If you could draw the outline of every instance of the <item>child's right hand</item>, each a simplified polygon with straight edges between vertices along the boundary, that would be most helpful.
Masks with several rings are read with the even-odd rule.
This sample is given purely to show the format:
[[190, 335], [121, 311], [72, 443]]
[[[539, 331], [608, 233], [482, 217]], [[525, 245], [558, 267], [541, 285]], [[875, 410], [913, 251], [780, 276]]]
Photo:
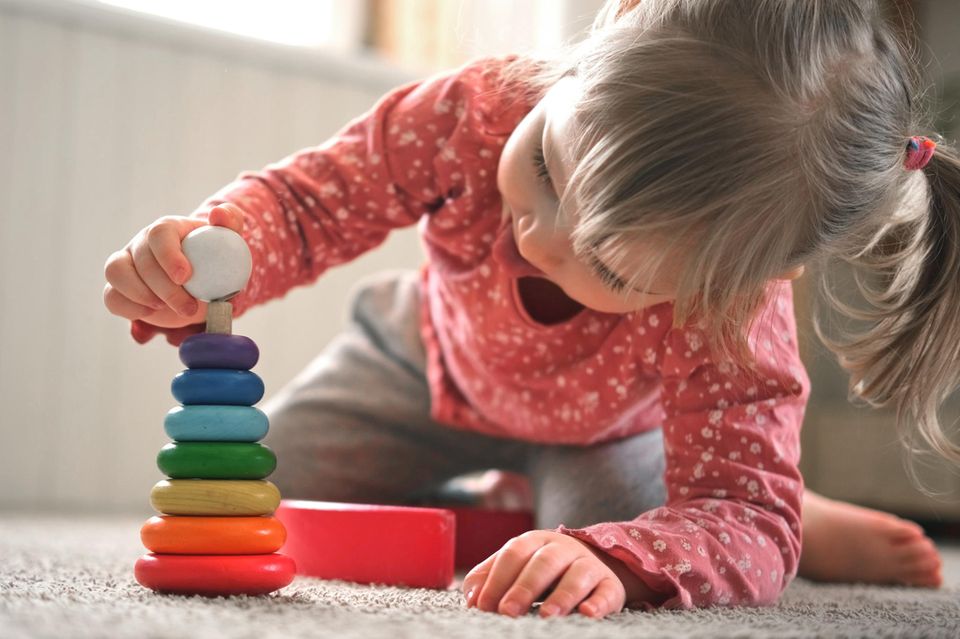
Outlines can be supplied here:
[[[111, 313], [130, 320], [144, 320], [155, 326], [175, 328], [204, 322], [207, 304], [192, 297], [182, 286], [192, 275], [192, 267], [181, 249], [181, 241], [194, 229], [207, 225], [207, 221], [193, 217], [175, 216], [164, 216], [138, 232], [123, 249], [111, 254], [105, 265], [106, 284], [103, 294], [104, 303]], [[211, 209], [208, 218], [210, 225], [227, 227], [239, 233], [243, 230], [243, 210], [230, 203], [216, 206]]]

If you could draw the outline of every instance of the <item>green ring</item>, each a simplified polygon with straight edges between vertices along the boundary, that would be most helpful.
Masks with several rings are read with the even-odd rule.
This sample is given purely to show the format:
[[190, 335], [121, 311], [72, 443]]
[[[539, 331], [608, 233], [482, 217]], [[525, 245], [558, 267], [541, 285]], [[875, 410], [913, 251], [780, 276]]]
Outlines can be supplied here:
[[162, 472], [172, 479], [263, 479], [272, 473], [276, 466], [276, 457], [272, 450], [258, 443], [218, 442], [172, 442], [162, 447], [157, 456], [157, 465]]

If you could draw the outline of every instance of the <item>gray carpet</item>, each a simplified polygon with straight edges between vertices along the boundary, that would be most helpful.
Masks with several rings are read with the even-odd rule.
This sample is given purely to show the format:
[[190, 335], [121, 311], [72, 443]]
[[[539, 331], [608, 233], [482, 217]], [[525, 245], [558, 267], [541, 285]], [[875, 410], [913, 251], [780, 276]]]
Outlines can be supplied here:
[[291, 585], [268, 597], [206, 598], [154, 595], [133, 580], [132, 565], [140, 553], [139, 528], [146, 517], [86, 516], [76, 518], [0, 513], [0, 638], [81, 637], [137, 638], [168, 637], [248, 637], [256, 639], [310, 637], [364, 638], [445, 637], [513, 637], [561, 639], [587, 639], [603, 637], [777, 637], [905, 637], [960, 637], [960, 547], [944, 547], [946, 587], [940, 590], [822, 585], [796, 580], [777, 606], [757, 609], [720, 609], [648, 613], [628, 611], [597, 621], [575, 616], [542, 620], [533, 615], [517, 619], [465, 609], [460, 590], [440, 591], [364, 586], [298, 577]]

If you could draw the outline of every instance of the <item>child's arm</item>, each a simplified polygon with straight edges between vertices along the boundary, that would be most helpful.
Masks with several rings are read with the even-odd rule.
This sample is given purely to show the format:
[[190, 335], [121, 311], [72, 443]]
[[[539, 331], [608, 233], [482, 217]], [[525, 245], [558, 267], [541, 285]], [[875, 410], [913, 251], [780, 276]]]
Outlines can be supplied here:
[[755, 350], [759, 359], [758, 377], [734, 366], [711, 362], [702, 336], [692, 329], [672, 329], [658, 358], [664, 381], [663, 402], [667, 417], [663, 427], [668, 505], [643, 514], [630, 522], [602, 523], [573, 531], [562, 526], [557, 531], [574, 536], [613, 557], [673, 607], [774, 603], [795, 575], [800, 550], [802, 479], [797, 468], [799, 457], [799, 433], [810, 384], [798, 354], [790, 284], [772, 284], [770, 304], [761, 315], [765, 328], [757, 335]]
[[[435, 212], [460, 190], [453, 183], [458, 179], [456, 154], [450, 152], [448, 141], [459, 134], [473, 114], [481, 61], [394, 89], [378, 101], [370, 111], [350, 122], [324, 145], [303, 150], [257, 172], [245, 172], [202, 204], [190, 217], [206, 219], [214, 205], [230, 203], [243, 210], [243, 235], [252, 251], [253, 269], [246, 289], [231, 300], [235, 317], [254, 305], [284, 295], [290, 288], [314, 281], [326, 269], [349, 261], [382, 243], [391, 229], [415, 224], [424, 214]], [[131, 328], [134, 338], [142, 344], [160, 331], [175, 345], [191, 332], [202, 330], [202, 324], [169, 329], [136, 319]]]

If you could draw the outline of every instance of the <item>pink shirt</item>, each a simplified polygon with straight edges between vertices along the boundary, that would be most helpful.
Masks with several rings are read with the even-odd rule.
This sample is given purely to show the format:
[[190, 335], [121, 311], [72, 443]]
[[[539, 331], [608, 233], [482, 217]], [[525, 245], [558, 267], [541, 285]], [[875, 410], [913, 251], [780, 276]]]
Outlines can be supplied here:
[[[204, 218], [210, 205], [230, 201], [247, 211], [245, 233], [255, 263], [248, 287], [233, 300], [235, 315], [317, 278], [323, 272], [381, 244], [391, 229], [418, 223], [428, 260], [422, 271], [422, 335], [426, 347], [433, 418], [452, 427], [538, 442], [586, 445], [624, 437], [663, 425], [668, 504], [629, 521], [600, 523], [580, 529], [557, 528], [621, 560], [651, 588], [668, 594], [667, 607], [773, 603], [795, 574], [800, 547], [799, 433], [810, 385], [798, 353], [790, 284], [771, 283], [763, 324], [749, 336], [760, 366], [754, 371], [711, 359], [702, 334], [695, 326], [672, 328], [672, 303], [621, 316], [584, 309], [565, 323], [540, 325], [526, 312], [517, 292], [517, 271], [501, 222], [501, 200], [496, 185], [497, 164], [506, 139], [533, 105], [510, 93], [491, 91], [505, 57], [474, 60], [461, 68], [394, 89], [322, 146], [307, 148], [257, 172], [246, 172], [203, 204], [195, 214]], [[142, 343], [159, 330], [175, 343], [198, 326], [172, 332], [136, 321], [133, 336]]]

